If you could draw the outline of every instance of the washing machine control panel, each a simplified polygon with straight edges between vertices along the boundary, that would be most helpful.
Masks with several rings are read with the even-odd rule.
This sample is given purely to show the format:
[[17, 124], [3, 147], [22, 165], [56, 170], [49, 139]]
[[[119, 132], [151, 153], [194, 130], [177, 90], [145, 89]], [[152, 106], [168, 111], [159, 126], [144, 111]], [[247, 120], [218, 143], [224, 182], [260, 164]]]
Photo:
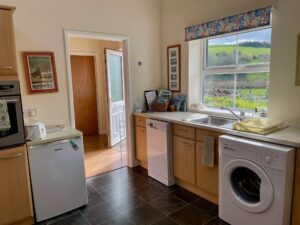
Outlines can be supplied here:
[[222, 149], [222, 153], [226, 155], [229, 155], [235, 158], [246, 159], [251, 161], [257, 164], [271, 168], [280, 170], [284, 170], [286, 166], [286, 159], [281, 154], [277, 154], [273, 152], [266, 150], [253, 149], [245, 147], [246, 146], [237, 145], [233, 146], [228, 144], [225, 144]]
[[260, 164], [274, 168], [276, 168], [280, 169], [281, 165], [281, 157], [280, 155], [268, 152], [260, 152], [256, 150], [249, 150], [249, 155], [251, 160], [255, 162]]

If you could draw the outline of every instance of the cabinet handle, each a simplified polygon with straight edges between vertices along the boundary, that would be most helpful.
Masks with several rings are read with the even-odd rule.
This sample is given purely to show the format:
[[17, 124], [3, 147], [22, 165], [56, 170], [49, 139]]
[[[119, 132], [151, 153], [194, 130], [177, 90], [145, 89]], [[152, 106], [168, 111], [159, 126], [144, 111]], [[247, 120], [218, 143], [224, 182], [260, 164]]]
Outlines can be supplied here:
[[13, 67], [11, 66], [0, 66], [0, 69], [13, 69]]
[[18, 154], [10, 156], [2, 157], [0, 157], [0, 160], [7, 160], [19, 157], [23, 156], [23, 153], [18, 153]]

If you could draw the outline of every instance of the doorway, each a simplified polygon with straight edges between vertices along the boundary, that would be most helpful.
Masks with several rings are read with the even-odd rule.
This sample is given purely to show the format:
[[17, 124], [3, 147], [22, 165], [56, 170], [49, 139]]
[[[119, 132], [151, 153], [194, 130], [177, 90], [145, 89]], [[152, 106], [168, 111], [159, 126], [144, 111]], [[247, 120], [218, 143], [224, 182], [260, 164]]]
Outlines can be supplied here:
[[[125, 102], [124, 81], [123, 43], [122, 41], [94, 39], [85, 37], [69, 37], [68, 40], [69, 49], [68, 54], [69, 55], [72, 83], [72, 92], [74, 120], [74, 127], [83, 132], [84, 138], [85, 163], [86, 177], [90, 177], [116, 169], [127, 165], [127, 156], [126, 121], [125, 110], [126, 106]], [[111, 49], [111, 51], [115, 51], [122, 55], [121, 60], [117, 61], [106, 55], [107, 49]], [[124, 108], [121, 110], [115, 106], [116, 101], [119, 105], [122, 99]], [[116, 119], [116, 112], [119, 113]], [[117, 86], [115, 82], [119, 82]]]

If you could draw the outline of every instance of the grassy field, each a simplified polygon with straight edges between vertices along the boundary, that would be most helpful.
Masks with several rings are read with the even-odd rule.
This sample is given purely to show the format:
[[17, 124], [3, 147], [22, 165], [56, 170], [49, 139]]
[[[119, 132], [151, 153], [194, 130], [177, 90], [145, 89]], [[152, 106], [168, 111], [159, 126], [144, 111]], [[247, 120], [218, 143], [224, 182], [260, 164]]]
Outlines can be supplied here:
[[[209, 75], [205, 77], [204, 103], [208, 106], [219, 107], [223, 106], [232, 107], [245, 110], [252, 110], [256, 108], [261, 109], [267, 109], [268, 95], [267, 87], [268, 87], [269, 73], [240, 73], [236, 75], [230, 74]], [[237, 64], [241, 65], [265, 63], [270, 61], [270, 48], [265, 46], [254, 47], [255, 43], [243, 43], [247, 46], [238, 46], [238, 55], [239, 55]], [[212, 45], [208, 47], [208, 58], [207, 62], [209, 67], [219, 66], [236, 65], [236, 45]], [[237, 82], [235, 103], [233, 98], [234, 92], [234, 76], [236, 76]]]
[[[239, 109], [248, 110], [252, 110], [256, 108], [259, 109], [267, 109], [268, 96], [267, 89], [240, 89], [238, 90], [237, 91], [237, 95], [235, 104], [235, 108]], [[234, 106], [234, 98], [231, 96], [211, 96], [207, 95], [204, 97], [204, 101], [205, 105], [215, 107], [219, 107], [223, 106], [233, 108]]]
[[[231, 60], [233, 65], [235, 62], [236, 46], [234, 45], [213, 45], [208, 47], [208, 55], [211, 66], [216, 65], [218, 66], [223, 65], [227, 65], [231, 63], [226, 63]], [[238, 48], [239, 54], [239, 64], [252, 64], [268, 62], [269, 61], [270, 53], [270, 48], [262, 47], [255, 47], [241, 46]]]

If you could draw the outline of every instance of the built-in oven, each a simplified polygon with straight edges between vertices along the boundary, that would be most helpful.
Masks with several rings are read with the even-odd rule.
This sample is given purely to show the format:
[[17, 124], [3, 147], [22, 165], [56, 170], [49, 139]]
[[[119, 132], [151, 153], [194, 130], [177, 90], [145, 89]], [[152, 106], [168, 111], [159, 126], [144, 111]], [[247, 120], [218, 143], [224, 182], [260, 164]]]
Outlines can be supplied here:
[[5, 104], [7, 109], [7, 113], [5, 113], [8, 118], [10, 126], [2, 130], [0, 126], [0, 150], [2, 149], [20, 145], [23, 145], [25, 142], [24, 125], [21, 99], [20, 86], [18, 81], [2, 81], [0, 84], [0, 98], [1, 102]]

